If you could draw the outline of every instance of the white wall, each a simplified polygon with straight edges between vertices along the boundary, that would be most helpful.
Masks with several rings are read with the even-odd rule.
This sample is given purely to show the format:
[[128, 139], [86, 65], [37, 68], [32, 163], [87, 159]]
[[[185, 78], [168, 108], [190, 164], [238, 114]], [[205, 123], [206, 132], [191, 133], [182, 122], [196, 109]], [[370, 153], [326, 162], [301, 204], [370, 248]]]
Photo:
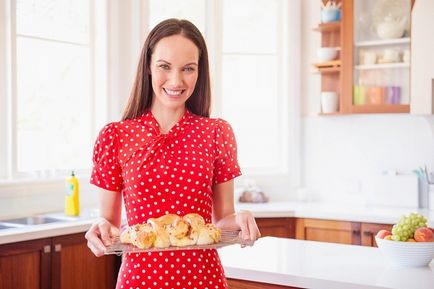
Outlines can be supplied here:
[[411, 65], [411, 81], [413, 85], [411, 86], [412, 102], [411, 111], [414, 113], [434, 113], [433, 92], [432, 82], [434, 79], [434, 34], [432, 28], [434, 25], [434, 1], [430, 0], [416, 0], [413, 10], [412, 25], [412, 44], [411, 48], [412, 54]]
[[374, 193], [373, 180], [382, 175], [383, 171], [396, 170], [407, 174], [420, 166], [426, 165], [434, 170], [434, 135], [432, 129], [434, 125], [434, 117], [427, 117], [407, 115], [353, 115], [355, 116], [323, 117], [305, 117], [302, 123], [302, 162], [303, 166], [302, 170], [303, 182], [305, 186], [314, 190], [313, 195], [313, 200], [332, 201], [347, 203], [366, 203], [370, 194]]
[[321, 117], [317, 116], [319, 109], [319, 94], [320, 88], [319, 75], [313, 74], [312, 64], [315, 57], [315, 49], [320, 45], [320, 37], [311, 29], [317, 25], [319, 17], [319, 5], [317, 0], [302, 1], [303, 24], [302, 29], [302, 92], [301, 96], [303, 117], [302, 124], [302, 160], [302, 184], [312, 191], [312, 200], [333, 201], [347, 203], [366, 203], [368, 197], [375, 188], [372, 181], [376, 176], [380, 176], [382, 171], [393, 169], [408, 173], [417, 167], [425, 165], [434, 170], [434, 117], [430, 116], [425, 117], [406, 114], [333, 116]]
[[317, 26], [320, 18], [320, 8], [319, 1], [313, 0], [303, 0], [301, 3], [301, 31], [301, 36], [302, 46], [300, 50], [301, 54], [301, 98], [302, 115], [306, 116], [309, 115], [316, 115], [320, 110], [320, 100], [319, 96], [320, 86], [320, 77], [318, 73], [313, 73], [315, 70], [313, 65], [316, 55], [316, 50], [320, 45], [320, 34], [312, 29]]

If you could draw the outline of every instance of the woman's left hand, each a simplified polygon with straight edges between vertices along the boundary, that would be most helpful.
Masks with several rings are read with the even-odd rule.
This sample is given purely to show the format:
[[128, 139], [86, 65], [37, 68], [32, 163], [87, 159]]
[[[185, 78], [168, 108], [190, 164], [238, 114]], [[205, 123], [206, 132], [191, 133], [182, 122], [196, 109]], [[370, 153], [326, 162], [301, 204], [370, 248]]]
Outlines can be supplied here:
[[257, 225], [255, 219], [250, 211], [244, 210], [240, 210], [236, 215], [235, 221], [240, 228], [241, 229], [240, 236], [243, 239], [247, 241], [247, 240], [256, 241], [259, 237], [260, 239], [261, 235]]

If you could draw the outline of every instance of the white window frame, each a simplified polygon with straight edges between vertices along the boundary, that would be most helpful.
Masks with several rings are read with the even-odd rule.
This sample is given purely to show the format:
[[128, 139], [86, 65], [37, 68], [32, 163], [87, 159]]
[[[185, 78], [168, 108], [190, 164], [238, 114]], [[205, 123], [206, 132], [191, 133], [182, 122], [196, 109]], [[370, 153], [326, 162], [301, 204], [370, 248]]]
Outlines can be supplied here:
[[[5, 0], [0, 2], [0, 41], [6, 45], [0, 45], [0, 141], [0, 198], [11, 198], [17, 195], [26, 196], [42, 194], [58, 194], [60, 189], [62, 192], [67, 171], [58, 170], [38, 178], [24, 173], [18, 173], [16, 167], [17, 162], [16, 141], [16, 90], [15, 20], [15, 0]], [[97, 133], [108, 120], [114, 118], [109, 114], [113, 111], [109, 84], [108, 61], [109, 57], [108, 40], [109, 31], [106, 23], [110, 23], [107, 18], [109, 8], [105, 0], [90, 0], [89, 4], [90, 24], [90, 57], [91, 61], [90, 70], [90, 88], [92, 119], [90, 125], [92, 130], [93, 138], [96, 138]], [[89, 177], [91, 169], [78, 171], [76, 175], [80, 175], [85, 179]], [[98, 46], [94, 40], [96, 34], [103, 38], [98, 38]], [[95, 79], [95, 73], [98, 69], [99, 76]], [[100, 73], [99, 69], [105, 70], [105, 73]]]
[[[301, 0], [283, 0], [283, 12], [280, 20], [282, 29], [280, 35], [284, 35], [279, 53], [282, 62], [281, 81], [279, 86], [282, 122], [280, 130], [282, 136], [280, 145], [282, 158], [279, 166], [267, 170], [243, 169], [243, 176], [235, 180], [236, 186], [242, 186], [245, 179], [253, 178], [261, 185], [265, 192], [273, 196], [272, 200], [286, 200], [294, 197], [296, 190], [300, 187], [301, 179], [300, 175], [301, 163], [300, 145], [301, 137], [300, 125], [301, 121], [300, 108], [300, 96], [301, 86], [299, 77], [300, 73], [301, 17]], [[222, 53], [223, 49], [222, 40], [222, 17], [223, 5], [221, 0], [206, 0], [206, 8], [205, 37], [209, 54], [210, 67], [213, 95], [211, 112], [213, 117], [222, 117], [222, 105], [223, 99], [219, 97], [222, 93]], [[147, 13], [150, 1], [144, 0], [141, 17], [144, 23], [148, 23]]]
[[[148, 0], [131, 0], [125, 2], [107, 1], [106, 11], [101, 11], [100, 17], [107, 17], [107, 54], [105, 58], [108, 64], [106, 79], [107, 87], [94, 101], [94, 105], [99, 107], [93, 110], [100, 116], [93, 122], [95, 138], [100, 128], [109, 121], [119, 120], [123, 108], [128, 97], [136, 70], [139, 55], [148, 30]], [[282, 127], [287, 149], [283, 159], [282, 166], [272, 173], [266, 172], [243, 172], [245, 177], [253, 177], [271, 194], [278, 199], [284, 199], [300, 185], [300, 140], [301, 136], [300, 121], [300, 77], [301, 9], [300, 0], [285, 1], [284, 13], [282, 26], [287, 37], [283, 38], [283, 48], [288, 53], [282, 53], [283, 74], [288, 83], [282, 85], [282, 95], [286, 96], [280, 101], [288, 109], [283, 112], [284, 123]], [[29, 194], [59, 194], [59, 189], [63, 190], [64, 178], [36, 181], [12, 180], [8, 173], [11, 169], [11, 164], [6, 157], [11, 145], [6, 142], [12, 139], [8, 124], [12, 121], [12, 117], [9, 113], [11, 102], [0, 97], [0, 178], [8, 177], [8, 181], [0, 181], [0, 197], [13, 197], [16, 193]], [[221, 115], [222, 100], [216, 96], [221, 95], [221, 76], [222, 26], [218, 22], [222, 17], [222, 3], [218, 0], [206, 0], [206, 26], [205, 35], [209, 52], [213, 93], [212, 111], [215, 116]], [[0, 48], [0, 94], [11, 95], [12, 87], [8, 86], [12, 74], [10, 61], [11, 53], [7, 45]], [[9, 23], [11, 23], [7, 11], [11, 11], [11, 0], [0, 1], [0, 43], [9, 43], [11, 37]], [[90, 189], [87, 177], [82, 184]], [[31, 192], [27, 189], [32, 186]]]
[[[301, 179], [300, 173], [301, 167], [301, 154], [300, 150], [301, 132], [300, 96], [301, 88], [300, 74], [301, 36], [301, 5], [300, 0], [284, 1], [283, 2], [283, 12], [280, 20], [283, 31], [279, 34], [284, 36], [278, 52], [282, 65], [281, 77], [279, 87], [281, 110], [280, 110], [282, 122], [280, 130], [282, 136], [280, 145], [282, 158], [279, 166], [268, 170], [245, 169], [242, 177], [236, 179], [236, 186], [242, 186], [245, 179], [255, 179], [263, 188], [265, 192], [271, 194], [275, 200], [286, 200], [295, 194], [296, 190], [300, 187]], [[222, 116], [222, 98], [217, 96], [222, 95], [221, 89], [222, 85], [222, 27], [221, 22], [223, 17], [222, 13], [223, 9], [221, 1], [207, 1], [207, 17], [205, 37], [208, 45], [212, 78], [213, 82], [213, 105], [212, 110], [214, 116]]]

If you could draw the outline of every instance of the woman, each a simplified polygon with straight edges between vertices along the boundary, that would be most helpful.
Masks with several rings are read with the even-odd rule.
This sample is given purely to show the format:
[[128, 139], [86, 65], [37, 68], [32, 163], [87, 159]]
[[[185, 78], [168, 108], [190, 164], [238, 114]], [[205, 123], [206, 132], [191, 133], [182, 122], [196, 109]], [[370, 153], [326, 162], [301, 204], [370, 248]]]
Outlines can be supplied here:
[[[144, 223], [150, 218], [172, 213], [181, 216], [190, 213], [199, 213], [207, 223], [212, 222], [221, 229], [240, 230], [243, 239], [256, 241], [260, 234], [252, 214], [248, 211], [234, 212], [233, 192], [234, 188], [233, 179], [241, 174], [237, 161], [237, 150], [234, 134], [229, 124], [223, 120], [209, 118], [210, 100], [210, 80], [206, 44], [199, 30], [191, 23], [185, 20], [169, 19], [158, 24], [149, 34], [144, 44], [132, 93], [121, 121], [106, 125], [101, 131], [94, 148], [94, 167], [90, 182], [99, 187], [101, 219], [92, 226], [86, 234], [89, 247], [97, 257], [103, 254], [112, 237], [119, 235], [119, 227], [121, 223], [121, 213], [122, 195], [124, 200], [128, 224]], [[216, 250], [182, 250], [161, 252], [125, 254], [119, 274], [117, 288], [227, 288], [223, 270]]]

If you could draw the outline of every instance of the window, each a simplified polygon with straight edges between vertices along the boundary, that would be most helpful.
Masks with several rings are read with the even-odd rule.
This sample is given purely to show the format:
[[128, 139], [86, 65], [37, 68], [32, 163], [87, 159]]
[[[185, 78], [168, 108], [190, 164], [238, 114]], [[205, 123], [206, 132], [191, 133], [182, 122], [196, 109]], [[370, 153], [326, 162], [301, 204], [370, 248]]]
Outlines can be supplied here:
[[196, 25], [200, 31], [204, 34], [205, 32], [206, 21], [205, 17], [206, 1], [200, 0], [181, 0], [183, 1], [175, 0], [149, 0], [148, 19], [148, 23], [151, 28], [163, 20], [168, 18], [172, 18], [187, 19]]
[[[248, 0], [224, 0], [222, 14], [223, 32], [221, 56], [222, 62], [222, 89], [221, 93], [222, 101], [222, 116], [230, 122], [237, 133], [240, 166], [251, 173], [278, 173], [286, 169], [285, 149], [287, 146], [285, 116], [289, 110], [283, 104], [285, 80], [282, 43], [284, 38], [282, 26], [283, 14], [283, 0], [263, 0], [252, 2]], [[241, 119], [239, 115], [245, 116]]]
[[2, 165], [0, 179], [19, 179], [36, 177], [42, 179], [64, 176], [71, 169], [86, 171], [91, 167], [91, 153], [97, 127], [108, 116], [101, 112], [106, 108], [99, 106], [96, 114], [96, 103], [100, 104], [106, 102], [97, 102], [97, 95], [104, 95], [106, 89], [104, 84], [105, 62], [104, 34], [104, 17], [100, 14], [104, 9], [104, 1], [96, 0], [91, 1], [85, 0], [9, 0], [2, 4], [4, 16], [1, 27], [5, 40], [0, 50], [3, 59], [8, 60], [4, 73], [0, 74], [6, 84], [0, 94], [2, 106], [0, 116], [2, 125], [0, 133], [7, 143], [0, 150]]
[[212, 117], [223, 117], [231, 123], [237, 136], [240, 163], [244, 176], [253, 176], [262, 184], [273, 184], [278, 190], [287, 185], [296, 185], [298, 178], [298, 81], [297, 77], [299, 32], [299, 1], [273, 0], [154, 0], [125, 2], [98, 0], [5, 0], [0, 2], [0, 119], [0, 181], [36, 177], [44, 179], [60, 176], [63, 180], [67, 170], [73, 169], [87, 171], [91, 168], [91, 153], [97, 133], [109, 119], [118, 120], [131, 88], [140, 50], [149, 28], [163, 19], [173, 17], [189, 19], [202, 31], [207, 41], [210, 59], [213, 99]]
[[[290, 86], [295, 84], [290, 81], [287, 67], [288, 59], [283, 52], [288, 51], [288, 30], [289, 4], [283, 0], [263, 0], [259, 1], [241, 0], [206, 1], [164, 1], [150, 0], [148, 19], [149, 27], [168, 17], [186, 18], [196, 24], [206, 35], [209, 50], [213, 83], [213, 115], [222, 117], [230, 122], [236, 132], [239, 150], [239, 162], [245, 174], [287, 174], [289, 169], [288, 160], [290, 125], [288, 116], [290, 113], [288, 97]], [[203, 15], [208, 15], [207, 19], [203, 19]]]

